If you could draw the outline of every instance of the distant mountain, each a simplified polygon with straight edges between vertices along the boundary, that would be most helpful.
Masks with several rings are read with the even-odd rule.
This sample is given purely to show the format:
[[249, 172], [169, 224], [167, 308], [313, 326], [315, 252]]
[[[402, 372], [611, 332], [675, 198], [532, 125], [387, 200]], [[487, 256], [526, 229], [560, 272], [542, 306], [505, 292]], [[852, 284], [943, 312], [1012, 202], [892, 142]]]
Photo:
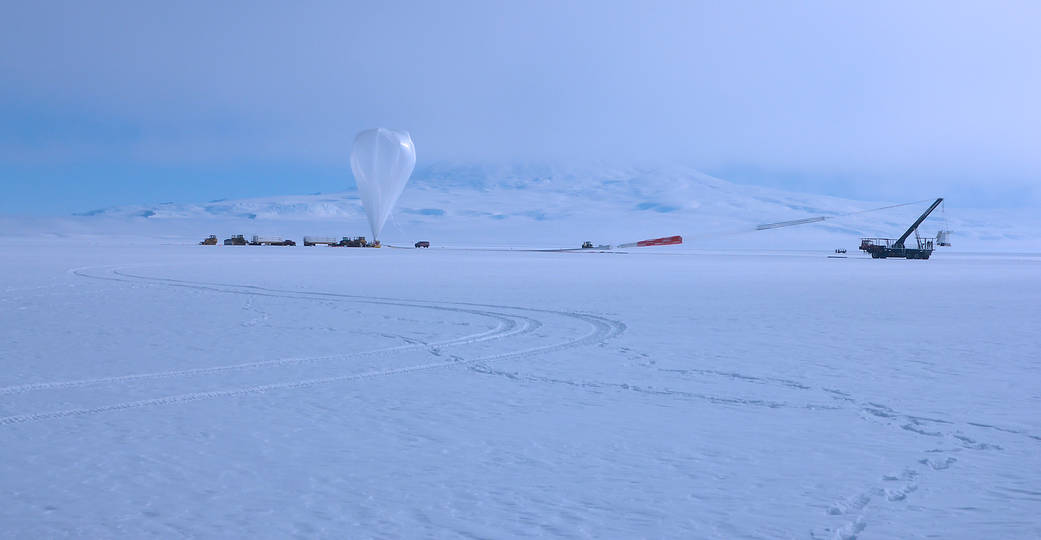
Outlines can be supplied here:
[[186, 204], [164, 203], [153, 205], [135, 205], [115, 207], [74, 214], [81, 217], [102, 217], [145, 218], [157, 220], [168, 219], [231, 218], [255, 220], [344, 218], [365, 215], [360, 200], [353, 192], [327, 195], [307, 195], [249, 199], [212, 201], [208, 203], [192, 203]]
[[[817, 249], [854, 246], [860, 236], [897, 237], [931, 201], [876, 212], [854, 213], [890, 205], [894, 201], [860, 201], [735, 184], [683, 167], [567, 167], [543, 165], [440, 165], [418, 169], [383, 232], [386, 241], [410, 242], [421, 237], [445, 243], [495, 245], [572, 245], [583, 240], [613, 243], [669, 234], [685, 234], [688, 247], [725, 248]], [[65, 229], [97, 231], [127, 227], [141, 234], [194, 237], [211, 230], [221, 234], [242, 233], [358, 235], [369, 233], [360, 199], [353, 190], [341, 193], [285, 196], [185, 204], [132, 205], [96, 210], [77, 215]], [[949, 201], [952, 211], [938, 210], [920, 229], [923, 235], [933, 236], [942, 227], [953, 229], [955, 246], [975, 250], [1041, 250], [1041, 244], [1033, 239], [1038, 217], [1026, 213], [956, 210], [959, 201]], [[801, 219], [827, 215], [827, 221], [755, 233], [758, 224]]]

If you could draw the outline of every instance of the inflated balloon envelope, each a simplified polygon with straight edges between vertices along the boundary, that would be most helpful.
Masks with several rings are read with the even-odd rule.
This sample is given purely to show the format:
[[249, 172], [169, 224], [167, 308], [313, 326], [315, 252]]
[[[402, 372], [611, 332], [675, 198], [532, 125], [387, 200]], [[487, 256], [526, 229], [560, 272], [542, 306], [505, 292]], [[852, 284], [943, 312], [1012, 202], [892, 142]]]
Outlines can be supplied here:
[[372, 231], [374, 240], [378, 239], [384, 224], [401, 194], [414, 168], [416, 159], [414, 144], [409, 132], [380, 128], [361, 131], [354, 140], [351, 155], [351, 166], [355, 179]]

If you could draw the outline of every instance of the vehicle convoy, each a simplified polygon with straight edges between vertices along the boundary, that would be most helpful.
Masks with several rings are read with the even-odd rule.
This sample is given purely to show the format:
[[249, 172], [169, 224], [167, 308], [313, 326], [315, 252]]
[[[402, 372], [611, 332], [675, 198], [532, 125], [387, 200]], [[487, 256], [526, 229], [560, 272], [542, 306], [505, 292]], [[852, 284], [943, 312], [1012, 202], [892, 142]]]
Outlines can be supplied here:
[[244, 237], [244, 235], [234, 235], [229, 238], [224, 240], [224, 245], [237, 245], [244, 246], [248, 244], [248, 243]]
[[217, 245], [218, 241], [217, 236], [215, 235], [209, 235], [207, 238], [200, 242], [199, 241], [199, 245]]
[[[943, 202], [943, 198], [937, 198], [927, 210], [896, 240], [883, 238], [863, 238], [859, 249], [870, 254], [872, 258], [883, 259], [892, 257], [896, 258], [917, 259], [925, 260], [929, 258], [934, 249], [934, 243], [932, 239], [919, 237], [917, 229], [926, 218]], [[917, 248], [909, 248], [905, 246], [905, 242], [913, 233], [917, 243]], [[945, 231], [940, 232], [944, 235], [940, 245], [949, 245]]]
[[283, 239], [277, 236], [264, 236], [254, 235], [248, 245], [257, 246], [265, 245], [276, 246], [294, 246], [296, 245], [295, 241]]
[[334, 237], [308, 236], [303, 236], [303, 246], [327, 245], [331, 246], [340, 242]]
[[419, 241], [414, 244], [415, 249], [416, 248], [429, 248], [430, 246], [430, 242], [428, 241]]

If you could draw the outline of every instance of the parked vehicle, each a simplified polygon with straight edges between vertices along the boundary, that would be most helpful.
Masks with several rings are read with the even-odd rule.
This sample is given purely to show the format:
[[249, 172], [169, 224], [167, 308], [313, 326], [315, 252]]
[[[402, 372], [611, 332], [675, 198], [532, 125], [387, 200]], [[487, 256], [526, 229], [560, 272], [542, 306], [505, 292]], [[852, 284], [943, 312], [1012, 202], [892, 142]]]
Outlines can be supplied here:
[[287, 240], [277, 236], [264, 236], [254, 235], [249, 245], [256, 246], [266, 245], [275, 246], [294, 246], [296, 245], [295, 241]]
[[207, 238], [200, 242], [199, 241], [199, 245], [217, 245], [218, 241], [217, 236], [215, 235], [209, 235]]
[[377, 248], [382, 246], [378, 240], [370, 243], [363, 235], [358, 237], [343, 237], [341, 241], [335, 244], [332, 244], [333, 247], [373, 247]]
[[430, 242], [428, 241], [419, 241], [415, 243], [414, 247], [417, 248], [429, 248], [430, 246]]
[[235, 245], [244, 246], [248, 244], [248, 243], [244, 237], [244, 235], [234, 235], [229, 238], [224, 240], [224, 245]]
[[366, 242], [366, 238], [362, 236], [358, 237], [343, 237], [340, 242], [334, 245], [337, 247], [364, 247]]
[[[863, 238], [859, 249], [868, 253], [875, 259], [898, 258], [928, 260], [934, 250], [934, 241], [930, 238], [920, 238], [917, 229], [936, 208], [943, 202], [943, 198], [937, 198], [898, 239], [876, 238]], [[913, 233], [915, 237], [916, 247], [907, 247], [905, 243]]]
[[327, 245], [331, 246], [336, 244], [340, 241], [333, 237], [307, 236], [303, 236], [303, 246]]

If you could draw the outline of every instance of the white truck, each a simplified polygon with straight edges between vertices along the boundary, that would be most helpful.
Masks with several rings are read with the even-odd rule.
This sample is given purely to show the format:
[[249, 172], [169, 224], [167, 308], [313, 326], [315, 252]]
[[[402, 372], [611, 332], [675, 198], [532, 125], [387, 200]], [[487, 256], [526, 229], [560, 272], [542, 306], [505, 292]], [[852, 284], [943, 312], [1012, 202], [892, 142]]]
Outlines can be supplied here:
[[276, 246], [296, 246], [295, 242], [291, 240], [285, 240], [281, 237], [277, 236], [267, 236], [253, 235], [251, 240], [250, 245], [255, 246], [267, 245]]

